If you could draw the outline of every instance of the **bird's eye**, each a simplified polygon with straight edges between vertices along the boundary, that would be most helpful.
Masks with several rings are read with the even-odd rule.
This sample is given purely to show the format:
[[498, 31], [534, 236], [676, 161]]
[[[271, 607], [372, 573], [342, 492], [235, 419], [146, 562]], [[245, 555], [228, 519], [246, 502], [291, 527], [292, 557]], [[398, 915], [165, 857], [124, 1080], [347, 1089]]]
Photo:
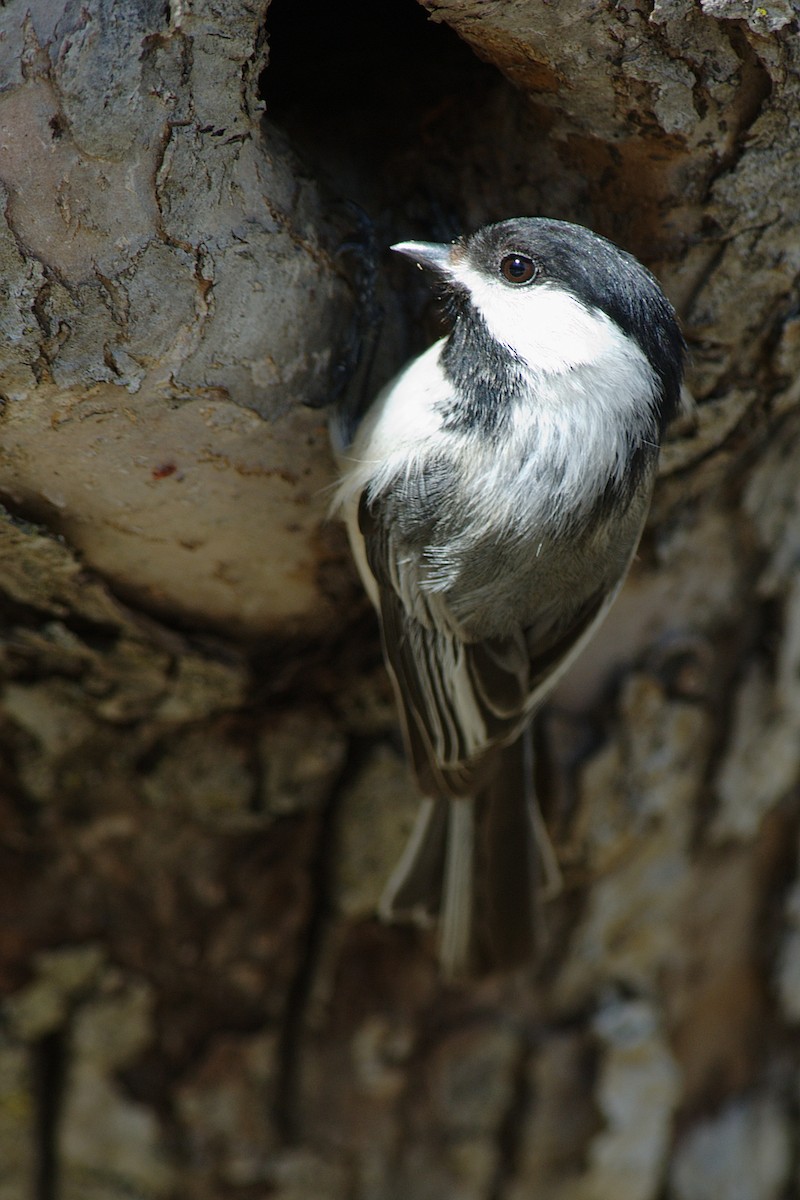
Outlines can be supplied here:
[[530, 282], [538, 272], [536, 266], [531, 258], [521, 254], [508, 254], [502, 260], [500, 266], [501, 274], [507, 282], [518, 285]]

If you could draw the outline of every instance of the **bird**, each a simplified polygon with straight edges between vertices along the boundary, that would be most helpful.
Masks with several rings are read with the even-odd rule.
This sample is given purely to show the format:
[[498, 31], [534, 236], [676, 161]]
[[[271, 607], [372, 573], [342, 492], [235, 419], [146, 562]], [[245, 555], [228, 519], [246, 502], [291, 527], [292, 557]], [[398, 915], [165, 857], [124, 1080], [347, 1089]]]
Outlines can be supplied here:
[[451, 243], [404, 241], [391, 248], [434, 276], [449, 320], [449, 332], [405, 366], [372, 402], [348, 444], [339, 448], [341, 471], [335, 503], [346, 523], [355, 563], [380, 621], [383, 651], [400, 715], [404, 743], [421, 799], [416, 825], [377, 908], [385, 920], [438, 921], [438, 957], [448, 979], [518, 968], [536, 959], [542, 890], [555, 867], [533, 786], [532, 717], [603, 621], [628, 571], [649, 510], [663, 432], [679, 410], [686, 348], [677, 317], [656, 279], [634, 256], [582, 225], [544, 217], [518, 217], [486, 225]]

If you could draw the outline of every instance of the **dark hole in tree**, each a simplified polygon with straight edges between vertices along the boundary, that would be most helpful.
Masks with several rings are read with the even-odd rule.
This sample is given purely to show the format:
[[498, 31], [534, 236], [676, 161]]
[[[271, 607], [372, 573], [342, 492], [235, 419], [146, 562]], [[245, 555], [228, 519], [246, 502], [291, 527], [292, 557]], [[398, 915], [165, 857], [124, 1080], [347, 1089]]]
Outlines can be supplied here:
[[[483, 61], [446, 25], [432, 20], [417, 0], [273, 0], [267, 13], [268, 63], [261, 80], [268, 137], [285, 139], [300, 158], [306, 171], [326, 190], [344, 242], [363, 245], [345, 260], [357, 279], [354, 294], [361, 297], [359, 330], [332, 386], [337, 394], [356, 388], [356, 412], [412, 353], [431, 343], [445, 328], [429, 279], [387, 251], [392, 242], [409, 238], [450, 241], [489, 222], [517, 215], [538, 214], [592, 222], [586, 207], [586, 182], [581, 172], [564, 164], [561, 143], [549, 137], [552, 115], [534, 105], [493, 67]], [[353, 201], [367, 217], [359, 230], [346, 204]], [[353, 362], [361, 363], [355, 385]]]
[[394, 232], [398, 209], [403, 211], [397, 234], [452, 238], [462, 231], [462, 206], [459, 190], [459, 156], [469, 155], [470, 130], [476, 116], [494, 92], [509, 89], [496, 70], [484, 63], [445, 25], [433, 22], [415, 0], [273, 0], [268, 15], [269, 64], [261, 79], [268, 122], [282, 131], [317, 176], [327, 181], [339, 197], [355, 201]]

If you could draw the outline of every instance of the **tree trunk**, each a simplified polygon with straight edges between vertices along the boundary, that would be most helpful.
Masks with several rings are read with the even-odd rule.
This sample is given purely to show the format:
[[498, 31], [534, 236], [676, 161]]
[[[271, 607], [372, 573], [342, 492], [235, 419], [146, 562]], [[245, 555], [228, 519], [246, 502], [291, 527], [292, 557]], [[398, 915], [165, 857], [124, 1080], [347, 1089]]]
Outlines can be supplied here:
[[[790, 0], [656, 0], [656, 4], [461, 0], [273, 0], [214, 4], [209, 0], [13, 0], [0, 10], [0, 335], [0, 666], [0, 1200], [408, 1200], [789, 1200], [800, 1195], [797, 1154], [800, 897], [797, 862], [800, 785], [800, 241], [800, 46]], [[540, 721], [542, 792], [565, 886], [544, 912], [544, 952], [528, 972], [451, 987], [438, 978], [430, 933], [378, 923], [373, 907], [416, 811], [373, 620], [328, 507], [334, 475], [322, 406], [341, 393], [357, 408], [437, 327], [425, 287], [382, 253], [398, 237], [449, 238], [491, 220], [533, 212], [584, 222], [633, 251], [657, 272], [685, 322], [696, 411], [673, 428], [648, 529], [632, 576], [607, 623]]]

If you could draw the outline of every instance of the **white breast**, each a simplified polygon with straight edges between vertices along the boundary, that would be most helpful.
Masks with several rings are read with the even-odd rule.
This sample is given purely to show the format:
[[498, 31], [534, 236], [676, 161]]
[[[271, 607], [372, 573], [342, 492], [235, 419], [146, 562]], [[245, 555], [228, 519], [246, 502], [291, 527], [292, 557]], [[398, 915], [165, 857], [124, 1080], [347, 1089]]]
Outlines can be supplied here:
[[386, 482], [414, 468], [434, 440], [442, 438], [440, 406], [452, 399], [452, 386], [446, 378], [439, 361], [445, 339], [441, 339], [409, 364], [379, 394], [360, 425], [351, 448], [343, 454], [341, 464], [345, 473], [336, 496], [335, 506], [345, 506], [368, 485], [379, 493]]
[[[478, 429], [443, 428], [444, 413], [452, 406], [453, 388], [440, 363], [444, 338], [411, 362], [378, 397], [362, 424], [343, 464], [345, 473], [336, 498], [354, 527], [358, 497], [366, 487], [376, 496], [417, 471], [432, 454], [453, 464], [454, 504], [462, 515], [465, 542], [479, 532], [503, 537], [521, 529], [552, 531], [554, 525], [593, 506], [611, 479], [622, 479], [631, 442], [651, 434], [658, 381], [641, 349], [601, 312], [585, 308], [566, 292], [544, 286], [531, 289], [512, 289], [477, 276], [468, 283], [490, 331], [514, 351], [527, 385], [511, 403], [510, 419], [499, 439], [491, 439]], [[445, 569], [430, 580], [435, 589], [447, 587], [449, 572]]]

